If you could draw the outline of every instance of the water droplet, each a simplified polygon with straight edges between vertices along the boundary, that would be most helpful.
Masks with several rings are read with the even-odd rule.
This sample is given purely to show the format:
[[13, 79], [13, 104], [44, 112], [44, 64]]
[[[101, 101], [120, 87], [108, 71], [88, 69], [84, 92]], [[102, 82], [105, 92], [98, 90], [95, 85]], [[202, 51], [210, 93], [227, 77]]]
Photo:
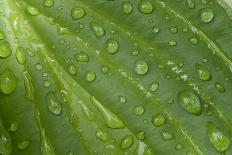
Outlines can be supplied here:
[[122, 103], [126, 103], [127, 101], [126, 97], [122, 96], [119, 96], [119, 102]]
[[27, 7], [27, 11], [30, 15], [34, 16], [38, 16], [40, 13], [40, 11], [36, 8], [32, 6], [28, 5]]
[[158, 33], [159, 32], [159, 28], [156, 26], [155, 25], [152, 29], [153, 33]]
[[178, 100], [181, 107], [186, 111], [192, 114], [196, 115], [200, 115], [202, 111], [202, 108], [201, 103], [198, 97], [193, 93], [189, 91], [183, 91], [179, 93], [178, 94]]
[[85, 11], [83, 7], [76, 7], [71, 10], [71, 15], [74, 20], [80, 19], [84, 17], [86, 15]]
[[169, 40], [168, 42], [169, 46], [176, 46], [177, 42], [174, 40]]
[[187, 4], [190, 9], [194, 9], [195, 8], [195, 4], [194, 4], [193, 0], [186, 0]]
[[40, 70], [44, 69], [43, 68], [42, 64], [38, 63], [35, 65], [36, 70], [40, 71]]
[[207, 23], [211, 22], [212, 21], [214, 17], [214, 13], [212, 9], [208, 8], [205, 8], [201, 10], [200, 13], [200, 17], [202, 22]]
[[155, 81], [151, 83], [150, 87], [150, 91], [155, 92], [159, 89], [159, 83], [156, 81]]
[[96, 137], [100, 140], [104, 142], [108, 141], [109, 140], [109, 136], [106, 132], [101, 129], [97, 129], [96, 133]]
[[208, 136], [210, 140], [210, 141], [216, 149], [217, 151], [222, 152], [226, 151], [229, 147], [230, 143], [230, 139], [221, 131], [211, 122], [207, 122], [206, 126], [207, 128]]
[[[11, 132], [16, 132], [18, 130], [19, 126], [17, 122], [13, 121], [10, 125], [9, 129], [7, 130]], [[1, 152], [0, 151], [0, 153], [1, 153]]]
[[89, 61], [89, 57], [88, 54], [87, 54], [84, 52], [79, 52], [81, 53], [77, 53], [75, 56], [76, 61], [81, 62], [88, 62]]
[[215, 82], [215, 85], [214, 85], [217, 91], [221, 92], [221, 93], [225, 92], [225, 89], [224, 85], [218, 82]]
[[46, 100], [48, 105], [48, 109], [52, 114], [57, 115], [61, 115], [62, 111], [62, 105], [55, 95], [55, 93], [51, 91], [49, 92], [48, 92], [46, 96]]
[[28, 148], [30, 144], [30, 142], [28, 141], [23, 141], [17, 144], [17, 148], [20, 150], [24, 150]]
[[178, 30], [176, 27], [170, 27], [169, 30], [170, 33], [175, 34], [179, 31]]
[[203, 5], [207, 4], [207, 0], [201, 0], [201, 2]]
[[177, 150], [181, 150], [183, 147], [183, 145], [181, 144], [176, 144], [175, 149]]
[[17, 86], [17, 79], [13, 72], [9, 69], [7, 68], [1, 73], [0, 78], [0, 88], [3, 93], [7, 95], [9, 95], [13, 93]]
[[175, 136], [171, 133], [164, 131], [162, 131], [161, 134], [161, 136], [164, 141], [168, 141], [173, 139], [174, 137]]
[[137, 106], [134, 108], [134, 113], [137, 115], [143, 115], [145, 110], [144, 111], [144, 107], [141, 105]]
[[44, 3], [43, 3], [45, 7], [50, 7], [54, 6], [54, 0], [44, 0]]
[[131, 14], [133, 10], [133, 6], [132, 6], [131, 2], [124, 2], [122, 5], [122, 9], [125, 14]]
[[142, 0], [139, 4], [138, 8], [140, 12], [145, 14], [149, 14], [153, 12], [153, 5], [151, 4], [152, 3], [146, 0]]
[[107, 66], [103, 66], [101, 67], [101, 71], [103, 74], [107, 74], [109, 71], [109, 67]]
[[161, 114], [157, 114], [152, 117], [152, 122], [154, 126], [159, 127], [165, 124], [166, 122], [166, 121], [165, 117]]
[[70, 64], [68, 67], [68, 72], [72, 75], [76, 75], [77, 71], [77, 69], [75, 65], [74, 64]]
[[95, 22], [93, 22], [89, 24], [89, 26], [92, 31], [95, 35], [95, 36], [99, 38], [105, 35], [105, 31], [103, 27], [97, 23]]
[[190, 40], [191, 43], [195, 45], [198, 44], [198, 39], [194, 37], [191, 37]]
[[95, 80], [96, 76], [95, 72], [89, 71], [86, 73], [86, 80], [89, 82], [91, 82]]
[[24, 49], [22, 47], [18, 47], [16, 51], [16, 58], [19, 64], [24, 64], [26, 60], [26, 55]]
[[133, 50], [132, 52], [131, 50], [131, 55], [134, 56], [138, 56], [139, 55], [139, 51], [137, 50]]
[[142, 75], [146, 74], [147, 73], [149, 69], [148, 65], [145, 61], [141, 60], [137, 60], [134, 64], [134, 70], [137, 74]]
[[0, 31], [0, 40], [6, 39], [5, 38], [5, 36], [4, 32]]
[[204, 81], [208, 81], [212, 79], [211, 74], [208, 69], [204, 66], [200, 64], [196, 64], [195, 69], [196, 67], [196, 73], [197, 73], [199, 78]]
[[107, 39], [105, 47], [108, 52], [108, 53], [113, 54], [117, 53], [119, 46], [118, 41], [112, 38], [108, 38], [110, 39]]
[[124, 128], [124, 123], [113, 113], [102, 105], [99, 101], [94, 98], [96, 97], [91, 97], [91, 100], [92, 102], [103, 116], [104, 120], [106, 124], [109, 128], [117, 129], [120, 128]]
[[50, 82], [47, 80], [46, 79], [43, 83], [43, 86], [46, 88], [50, 87]]
[[4, 41], [5, 42], [0, 43], [0, 58], [6, 58], [10, 56], [12, 52], [11, 48], [8, 42]]
[[144, 140], [145, 138], [145, 133], [146, 132], [142, 131], [138, 133], [137, 132], [136, 136], [138, 140]]
[[120, 144], [121, 149], [125, 150], [126, 149], [127, 149], [132, 146], [134, 142], [133, 141], [133, 136], [131, 135], [126, 135], [121, 141], [121, 146]]
[[190, 30], [186, 27], [185, 27], [181, 30], [185, 33], [186, 33]]

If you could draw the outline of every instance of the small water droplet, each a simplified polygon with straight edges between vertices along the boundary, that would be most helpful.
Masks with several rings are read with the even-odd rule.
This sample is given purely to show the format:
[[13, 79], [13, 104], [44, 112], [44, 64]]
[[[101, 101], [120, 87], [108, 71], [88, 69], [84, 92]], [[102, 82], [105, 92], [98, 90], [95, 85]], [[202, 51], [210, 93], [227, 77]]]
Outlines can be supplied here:
[[54, 6], [54, 0], [44, 0], [43, 4], [44, 4], [45, 7], [50, 7]]
[[214, 85], [217, 91], [221, 92], [221, 93], [225, 92], [225, 88], [224, 85], [219, 82], [215, 82], [215, 85]]
[[131, 55], [134, 56], [138, 56], [139, 54], [139, 50], [133, 50], [132, 52], [131, 50]]
[[147, 73], [149, 69], [148, 65], [145, 61], [141, 60], [137, 60], [136, 62], [135, 60], [134, 66], [134, 70], [137, 74], [142, 75], [143, 75]]
[[200, 13], [200, 17], [202, 22], [207, 23], [211, 22], [212, 21], [214, 17], [214, 13], [212, 9], [208, 8], [205, 8], [201, 10]]
[[35, 65], [36, 70], [40, 71], [40, 70], [44, 69], [43, 68], [42, 64], [38, 63]]
[[185, 33], [186, 33], [190, 30], [186, 27], [185, 27], [181, 30]]
[[183, 145], [181, 144], [176, 144], [175, 148], [176, 150], [180, 150], [183, 149]]
[[198, 39], [194, 37], [191, 37], [190, 40], [191, 43], [195, 45], [198, 44]]
[[122, 5], [122, 7], [123, 13], [127, 14], [131, 14], [133, 10], [133, 6], [132, 6], [131, 2], [124, 2]]
[[176, 27], [170, 27], [169, 30], [170, 33], [175, 34], [179, 31], [178, 30]]
[[33, 16], [38, 16], [40, 13], [40, 11], [36, 8], [32, 6], [28, 5], [27, 8], [26, 8], [28, 13]]
[[95, 80], [96, 76], [95, 72], [89, 71], [86, 73], [86, 80], [89, 82], [91, 82]]
[[55, 93], [51, 91], [49, 92], [48, 92], [46, 96], [46, 100], [48, 105], [48, 109], [52, 114], [57, 115], [61, 115], [62, 111], [62, 105], [55, 95]]
[[118, 41], [112, 38], [108, 38], [110, 39], [107, 39], [105, 47], [108, 52], [108, 53], [113, 54], [117, 53], [119, 46]]
[[18, 130], [19, 126], [17, 122], [13, 121], [14, 122], [11, 122], [10, 126], [8, 130], [8, 131], [12, 132], [16, 132]]
[[76, 75], [77, 71], [77, 69], [75, 65], [74, 64], [70, 64], [68, 67], [68, 72], [72, 75]]
[[46, 79], [43, 83], [43, 86], [46, 88], [50, 87], [50, 82], [47, 80]]
[[16, 58], [19, 64], [24, 64], [26, 60], [26, 55], [24, 49], [22, 47], [18, 47], [16, 51]]
[[153, 33], [158, 33], [159, 32], [159, 28], [156, 26], [155, 25], [152, 29]]
[[5, 36], [4, 32], [0, 31], [0, 40], [6, 39], [5, 38]]
[[134, 142], [133, 141], [133, 136], [131, 135], [126, 135], [121, 141], [120, 147], [122, 147], [120, 148], [124, 150], [127, 149], [132, 146]]
[[193, 0], [186, 0], [187, 4], [190, 9], [194, 9], [195, 8], [195, 4], [194, 4]]
[[178, 94], [178, 100], [181, 107], [186, 111], [192, 114], [196, 115], [200, 115], [202, 111], [202, 108], [201, 103], [198, 97], [193, 93], [189, 91], [183, 91], [179, 93]]
[[207, 122], [206, 126], [208, 134], [208, 136], [210, 140], [210, 141], [216, 149], [217, 151], [222, 152], [226, 151], [229, 148], [230, 144], [230, 139], [221, 131], [211, 122]]
[[105, 31], [103, 27], [104, 26], [102, 26], [99, 24], [95, 22], [91, 22], [89, 25], [90, 28], [95, 35], [95, 36], [99, 38], [105, 35]]
[[165, 124], [166, 122], [165, 116], [164, 116], [161, 114], [157, 114], [152, 117], [152, 122], [154, 126], [159, 127]]
[[142, 131], [138, 133], [137, 132], [136, 136], [138, 140], [144, 140], [145, 138], [145, 133], [146, 132]]
[[107, 66], [103, 66], [101, 67], [101, 71], [104, 75], [105, 74], [109, 73], [109, 67]]
[[139, 4], [138, 8], [140, 12], [145, 14], [149, 14], [153, 12], [153, 5], [151, 4], [152, 3], [147, 0], [142, 0]]
[[108, 141], [109, 140], [109, 136], [106, 132], [101, 129], [97, 129], [96, 133], [96, 137], [100, 140], [104, 142]]
[[173, 134], [166, 131], [162, 131], [161, 134], [161, 136], [164, 141], [168, 141], [173, 139], [174, 137], [174, 135]]
[[77, 53], [75, 56], [76, 61], [81, 62], [88, 62], [89, 61], [89, 57], [88, 54], [87, 54], [84, 52], [79, 52], [81, 53]]
[[137, 115], [143, 115], [145, 111], [144, 107], [141, 105], [137, 106], [134, 108], [134, 113]]
[[122, 96], [119, 96], [119, 102], [122, 103], [126, 103], [127, 101], [126, 97]]
[[23, 142], [19, 142], [17, 145], [17, 148], [20, 150], [24, 150], [28, 148], [30, 144], [30, 142], [28, 141], [21, 141]]
[[80, 19], [84, 17], [86, 15], [85, 11], [83, 7], [76, 7], [71, 10], [71, 15], [74, 20]]
[[4, 41], [5, 42], [0, 43], [0, 58], [6, 58], [10, 56], [12, 52], [11, 48], [8, 42]]
[[208, 81], [212, 79], [211, 73], [209, 71], [206, 67], [200, 64], [196, 64], [195, 69], [196, 67], [196, 72], [198, 75], [199, 79], [204, 81]]
[[178, 43], [174, 40], [169, 40], [168, 42], [169, 46], [176, 46], [177, 44]]
[[15, 90], [17, 86], [17, 79], [14, 73], [8, 68], [7, 68], [1, 73], [0, 78], [0, 89], [4, 94], [8, 95], [12, 94]]
[[150, 87], [150, 91], [155, 92], [159, 89], [159, 83], [156, 81], [155, 81], [151, 83]]

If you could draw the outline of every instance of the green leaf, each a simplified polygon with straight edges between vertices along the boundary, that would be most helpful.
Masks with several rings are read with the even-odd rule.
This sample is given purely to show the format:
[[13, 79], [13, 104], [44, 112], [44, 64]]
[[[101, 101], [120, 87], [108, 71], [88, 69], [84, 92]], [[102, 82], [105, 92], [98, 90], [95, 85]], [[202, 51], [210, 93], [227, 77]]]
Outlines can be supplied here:
[[232, 4], [230, 0], [0, 0], [0, 155], [53, 155], [98, 154], [126, 154], [149, 155], [153, 154], [172, 155], [201, 155], [232, 154], [231, 140], [232, 136], [232, 107], [231, 103], [232, 83]]

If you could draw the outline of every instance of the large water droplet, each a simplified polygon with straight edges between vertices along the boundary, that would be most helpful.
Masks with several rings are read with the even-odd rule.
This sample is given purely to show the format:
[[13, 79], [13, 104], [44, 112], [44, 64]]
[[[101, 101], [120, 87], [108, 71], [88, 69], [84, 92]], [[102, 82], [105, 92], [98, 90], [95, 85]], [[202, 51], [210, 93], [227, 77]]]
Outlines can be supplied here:
[[76, 61], [81, 62], [88, 62], [89, 61], [89, 57], [88, 54], [87, 54], [84, 52], [79, 52], [81, 53], [77, 53], [75, 56]]
[[145, 14], [149, 14], [153, 12], [153, 5], [151, 4], [152, 3], [147, 0], [142, 0], [139, 4], [138, 8], [140, 12]]
[[134, 108], [134, 113], [137, 115], [143, 115], [145, 110], [143, 106], [141, 105], [137, 106]]
[[71, 15], [74, 20], [80, 19], [84, 17], [86, 13], [85, 12], [84, 8], [82, 7], [76, 7], [71, 10]]
[[33, 16], [38, 16], [40, 13], [40, 11], [36, 8], [32, 6], [28, 5], [27, 8], [26, 8], [28, 13]]
[[157, 114], [152, 117], [152, 122], [154, 126], [159, 127], [165, 124], [166, 122], [166, 121], [165, 117], [161, 114]]
[[95, 36], [99, 38], [105, 35], [105, 31], [103, 27], [99, 24], [95, 22], [93, 22], [89, 24], [89, 26], [92, 31], [95, 35]]
[[147, 73], [149, 68], [147, 63], [145, 61], [141, 60], [137, 60], [134, 64], [134, 70], [137, 74], [142, 75]]
[[173, 134], [166, 131], [162, 131], [161, 134], [161, 136], [164, 141], [168, 141], [173, 139], [174, 137], [174, 135]]
[[28, 141], [21, 141], [23, 142], [19, 142], [17, 145], [17, 148], [20, 150], [24, 150], [28, 148], [30, 144], [30, 142]]
[[133, 9], [133, 7], [131, 3], [132, 2], [124, 2], [122, 5], [122, 9], [125, 14], [128, 14], [132, 13]]
[[196, 67], [196, 71], [200, 79], [204, 81], [208, 81], [212, 79], [211, 74], [208, 69], [204, 66], [200, 64], [196, 64], [195, 69]]
[[202, 111], [202, 108], [201, 103], [198, 97], [193, 93], [189, 91], [183, 91], [179, 93], [178, 94], [178, 100], [181, 107], [188, 112], [195, 115], [200, 115]]
[[91, 100], [92, 102], [100, 112], [103, 116], [105, 122], [108, 127], [111, 128], [115, 129], [120, 128], [124, 128], [124, 124], [116, 115], [106, 108], [98, 101], [94, 98], [96, 97], [91, 97]]
[[125, 150], [126, 149], [127, 149], [132, 146], [134, 142], [133, 141], [133, 136], [131, 135], [126, 135], [121, 141], [121, 146], [120, 144], [121, 149]]
[[207, 23], [211, 22], [212, 21], [214, 17], [214, 13], [212, 9], [208, 8], [205, 8], [201, 10], [200, 13], [200, 17], [202, 22]]
[[3, 93], [7, 95], [11, 94], [12, 93], [13, 93], [17, 86], [17, 81], [16, 77], [12, 71], [13, 70], [11, 70], [7, 68], [1, 73], [0, 78], [0, 88]]
[[106, 132], [101, 129], [97, 129], [96, 133], [96, 137], [100, 140], [104, 142], [108, 141], [109, 140], [109, 136]]
[[229, 148], [230, 144], [230, 139], [221, 131], [211, 122], [207, 122], [206, 126], [207, 128], [208, 136], [210, 140], [210, 141], [216, 149], [217, 151], [222, 152], [226, 151]]
[[16, 58], [19, 64], [24, 64], [26, 60], [26, 55], [24, 49], [22, 47], [18, 47], [16, 51]]
[[48, 103], [48, 108], [51, 113], [55, 115], [60, 115], [62, 112], [62, 105], [55, 95], [55, 93], [51, 91], [46, 95], [47, 105]]
[[12, 52], [11, 48], [8, 42], [4, 41], [5, 42], [0, 43], [0, 58], [6, 58], [10, 56]]
[[224, 85], [218, 82], [215, 82], [215, 86], [216, 90], [222, 93], [225, 92], [225, 88]]
[[107, 51], [111, 54], [113, 54], [117, 53], [119, 46], [118, 41], [112, 38], [108, 38], [110, 39], [107, 39], [105, 47]]
[[85, 74], [87, 75], [85, 76], [87, 81], [90, 82], [94, 81], [96, 77], [96, 76], [95, 72], [89, 71]]
[[43, 4], [44, 4], [45, 7], [50, 7], [54, 6], [54, 0], [44, 0]]

